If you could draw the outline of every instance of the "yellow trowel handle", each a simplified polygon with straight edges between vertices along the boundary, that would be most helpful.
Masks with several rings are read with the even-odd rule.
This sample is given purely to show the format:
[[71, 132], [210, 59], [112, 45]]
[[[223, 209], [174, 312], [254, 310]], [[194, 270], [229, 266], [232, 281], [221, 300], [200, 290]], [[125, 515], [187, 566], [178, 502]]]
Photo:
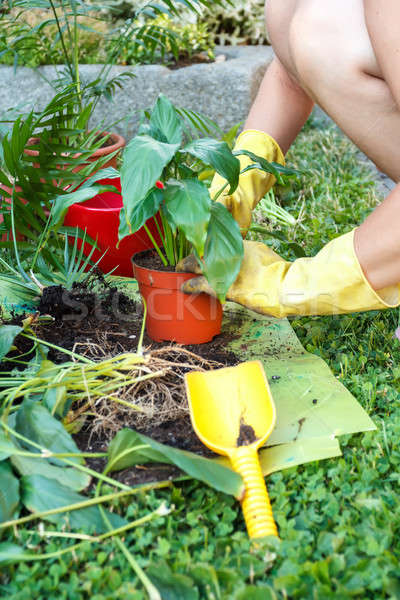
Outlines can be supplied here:
[[245, 489], [245, 493], [242, 503], [242, 508], [248, 532], [250, 538], [257, 538], [274, 535], [278, 535], [277, 528], [273, 516], [269, 498], [259, 460], [257, 449], [250, 446], [240, 446], [229, 456], [234, 470], [241, 475], [244, 481]]

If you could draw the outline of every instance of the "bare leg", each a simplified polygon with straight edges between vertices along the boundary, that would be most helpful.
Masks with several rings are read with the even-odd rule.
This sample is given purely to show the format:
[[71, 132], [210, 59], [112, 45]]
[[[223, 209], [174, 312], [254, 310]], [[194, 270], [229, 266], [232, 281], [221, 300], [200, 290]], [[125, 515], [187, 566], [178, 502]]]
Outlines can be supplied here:
[[273, 137], [278, 143], [285, 154], [309, 116], [314, 103], [288, 73], [276, 57], [267, 70], [254, 103], [245, 124], [245, 129], [256, 129], [264, 131]]
[[[263, 97], [268, 100], [268, 133], [274, 131], [287, 146], [304, 116], [306, 104], [305, 98], [312, 99], [319, 104], [366, 155], [384, 172], [396, 181], [400, 181], [400, 108], [384, 76], [374, 51], [366, 23], [365, 6], [363, 0], [332, 0], [328, 2], [316, 0], [268, 0], [267, 13], [270, 36], [275, 51], [281, 62], [280, 80], [285, 82], [281, 89], [289, 87], [287, 83], [292, 77], [297, 83], [284, 106], [281, 98], [271, 100], [270, 94], [276, 88], [263, 89]], [[400, 283], [400, 185], [398, 185], [385, 200], [355, 232], [355, 250], [361, 266], [372, 287], [377, 290]], [[288, 116], [286, 135], [283, 131], [286, 112]], [[287, 76], [285, 81], [281, 70], [286, 68]], [[252, 126], [256, 127], [255, 121], [251, 120]], [[255, 110], [250, 116], [258, 115]]]

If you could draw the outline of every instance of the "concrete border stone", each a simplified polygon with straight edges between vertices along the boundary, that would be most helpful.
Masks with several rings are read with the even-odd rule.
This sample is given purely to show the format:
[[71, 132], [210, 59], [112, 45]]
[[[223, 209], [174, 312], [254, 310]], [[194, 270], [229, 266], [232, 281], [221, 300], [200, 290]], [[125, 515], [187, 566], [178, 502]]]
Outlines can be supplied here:
[[[222, 47], [216, 50], [217, 59], [215, 63], [207, 64], [197, 64], [174, 70], [158, 65], [131, 67], [116, 66], [111, 69], [111, 76], [128, 71], [133, 71], [137, 77], [127, 80], [122, 90], [117, 90], [113, 102], [100, 101], [94, 116], [95, 123], [112, 123], [121, 120], [113, 129], [130, 139], [136, 131], [139, 121], [139, 111], [152, 105], [161, 91], [178, 106], [200, 112], [217, 122], [223, 131], [227, 131], [235, 124], [245, 119], [256, 94], [265, 71], [273, 57], [273, 50], [267, 46], [253, 47]], [[56, 69], [52, 66], [41, 67], [36, 70], [20, 66], [14, 73], [14, 68], [2, 65], [0, 69], [0, 114], [8, 108], [23, 107], [28, 110], [34, 107], [39, 110], [50, 100], [54, 93], [50, 85], [45, 82], [55, 77]], [[102, 65], [81, 65], [81, 74], [83, 82], [94, 80]]]

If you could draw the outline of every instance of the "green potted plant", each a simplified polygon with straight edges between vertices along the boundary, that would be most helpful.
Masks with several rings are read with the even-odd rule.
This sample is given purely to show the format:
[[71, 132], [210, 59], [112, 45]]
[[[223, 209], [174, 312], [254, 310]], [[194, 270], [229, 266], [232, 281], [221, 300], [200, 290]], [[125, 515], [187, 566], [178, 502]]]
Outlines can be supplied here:
[[[182, 283], [193, 275], [174, 272], [177, 262], [193, 253], [220, 301], [224, 301], [226, 293], [238, 274], [243, 256], [243, 244], [240, 229], [227, 209], [221, 204], [215, 201], [225, 188], [229, 187], [231, 193], [237, 188], [241, 164], [225, 142], [209, 138], [192, 139], [189, 143], [185, 138], [182, 118], [168, 99], [160, 95], [148, 119], [124, 150], [121, 171], [123, 209], [120, 214], [119, 236], [120, 240], [146, 226], [146, 221], [155, 215], [160, 242], [153, 238], [154, 251], [133, 256], [133, 269], [147, 307], [146, 327], [150, 337], [156, 340], [172, 340], [185, 344], [206, 342], [219, 332], [222, 314], [221, 307], [214, 298], [201, 294], [197, 297], [184, 295], [180, 290]], [[228, 181], [212, 199], [207, 186], [198, 176], [209, 165]], [[278, 174], [276, 166], [254, 155], [252, 164], [245, 169], [257, 168]]]

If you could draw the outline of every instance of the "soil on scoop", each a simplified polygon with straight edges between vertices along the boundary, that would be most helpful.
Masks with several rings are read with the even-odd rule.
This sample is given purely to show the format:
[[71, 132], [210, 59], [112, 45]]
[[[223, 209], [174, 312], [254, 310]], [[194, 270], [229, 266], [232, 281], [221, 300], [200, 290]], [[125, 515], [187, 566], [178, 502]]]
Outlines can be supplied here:
[[240, 425], [239, 434], [238, 439], [237, 437], [236, 443], [237, 447], [243, 446], [251, 444], [257, 440], [253, 427], [241, 421]]
[[[143, 314], [141, 304], [136, 303], [119, 290], [108, 285], [101, 274], [97, 273], [83, 284], [75, 284], [70, 292], [59, 286], [52, 286], [44, 290], [39, 309], [42, 315], [50, 315], [55, 319], [51, 324], [38, 321], [34, 328], [37, 337], [62, 348], [76, 352], [94, 360], [99, 360], [127, 352], [136, 352], [141, 331]], [[172, 360], [176, 366], [174, 370], [181, 379], [183, 373], [200, 367], [204, 370], [237, 364], [239, 360], [236, 355], [225, 348], [232, 338], [224, 334], [217, 335], [210, 343], [182, 347], [165, 343], [154, 342], [145, 333], [143, 342], [144, 352], [152, 352], [163, 348], [163, 356]], [[179, 417], [151, 426], [147, 423], [129, 422], [129, 409], [124, 413], [120, 428], [130, 426], [139, 432], [159, 442], [178, 448], [195, 452], [204, 456], [216, 456], [199, 441], [191, 425], [188, 407]], [[112, 474], [120, 481], [131, 485], [177, 477], [180, 472], [172, 466], [147, 464]], [[93, 428], [93, 422], [88, 421], [74, 438], [81, 452], [105, 452], [116, 430], [108, 435], [100, 428]], [[49, 360], [60, 363], [70, 360], [69, 356], [59, 350], [51, 348], [48, 353]], [[19, 336], [16, 340], [18, 350], [28, 352], [33, 343]], [[104, 468], [106, 462], [102, 459], [88, 459], [88, 465], [99, 472]], [[15, 364], [3, 362], [1, 370], [11, 370]], [[193, 367], [188, 366], [188, 353], [193, 355]], [[185, 397], [183, 384], [180, 393], [181, 398]], [[14, 319], [14, 324], [20, 324], [21, 317]]]

